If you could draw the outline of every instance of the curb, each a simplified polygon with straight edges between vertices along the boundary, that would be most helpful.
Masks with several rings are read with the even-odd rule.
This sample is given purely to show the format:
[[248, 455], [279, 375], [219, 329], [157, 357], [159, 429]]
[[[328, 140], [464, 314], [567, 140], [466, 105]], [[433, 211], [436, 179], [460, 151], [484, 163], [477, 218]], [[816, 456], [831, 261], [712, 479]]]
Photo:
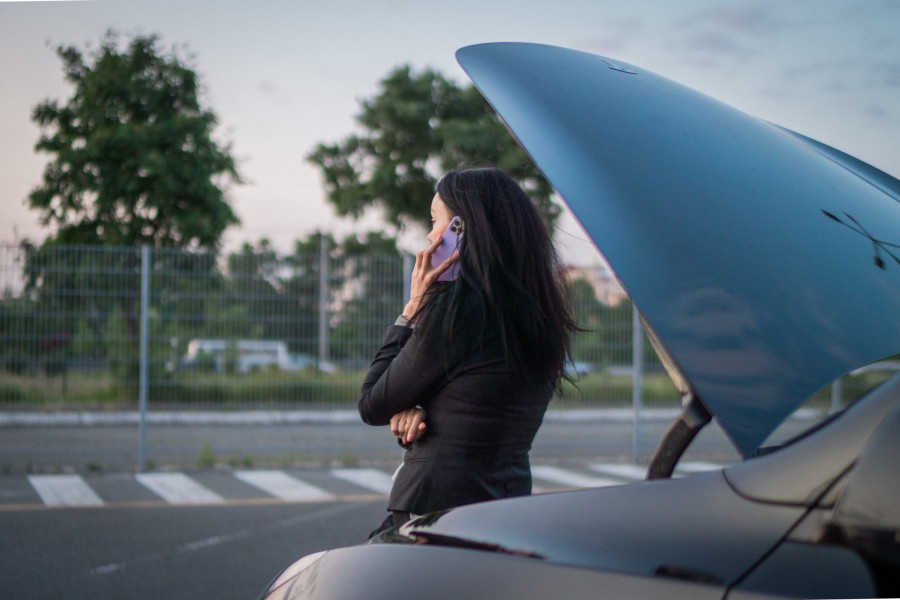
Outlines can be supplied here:
[[[225, 412], [203, 411], [181, 411], [147, 412], [146, 419], [147, 425], [214, 425], [231, 426], [264, 425], [352, 424], [361, 422], [356, 410], [296, 410], [292, 411], [239, 411]], [[139, 425], [141, 420], [139, 411], [99, 412], [90, 411], [42, 413], [21, 411], [0, 413], [0, 427], [46, 427]], [[635, 419], [635, 411], [629, 408], [616, 409], [560, 409], [547, 411], [543, 422], [554, 423], [575, 423], [598, 422], [632, 423]], [[678, 416], [679, 409], [645, 409], [640, 412], [640, 422], [671, 422]], [[821, 412], [813, 409], [800, 409], [789, 418], [799, 420], [811, 420], [821, 418]]]

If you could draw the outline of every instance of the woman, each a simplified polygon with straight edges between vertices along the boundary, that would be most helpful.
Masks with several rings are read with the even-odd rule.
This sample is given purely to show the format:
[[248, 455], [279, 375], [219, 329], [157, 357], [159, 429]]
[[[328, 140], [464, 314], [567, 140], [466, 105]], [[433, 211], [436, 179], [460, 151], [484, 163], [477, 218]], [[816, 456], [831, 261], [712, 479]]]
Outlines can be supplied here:
[[[433, 228], [428, 237], [431, 246], [418, 253], [412, 275], [410, 299], [394, 326], [390, 327], [363, 383], [358, 409], [365, 424], [391, 426], [391, 431], [407, 449], [401, 468], [396, 473], [388, 505], [389, 515], [381, 529], [407, 521], [410, 517], [465, 504], [505, 497], [528, 495], [532, 491], [528, 453], [550, 399], [564, 376], [570, 338], [576, 327], [570, 313], [558, 259], [546, 227], [531, 200], [511, 178], [495, 168], [451, 171], [438, 182], [431, 208]], [[458, 250], [435, 267], [431, 259], [453, 217], [461, 218], [463, 232]], [[437, 279], [456, 264], [460, 274], [449, 283]]]

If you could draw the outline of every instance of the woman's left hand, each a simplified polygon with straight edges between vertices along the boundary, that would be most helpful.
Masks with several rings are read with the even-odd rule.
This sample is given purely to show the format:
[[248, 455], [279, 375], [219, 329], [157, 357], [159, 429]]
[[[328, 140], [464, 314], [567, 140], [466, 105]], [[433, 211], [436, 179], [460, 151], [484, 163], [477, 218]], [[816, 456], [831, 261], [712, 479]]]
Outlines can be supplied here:
[[425, 410], [419, 407], [414, 407], [395, 414], [391, 419], [390, 424], [392, 434], [400, 440], [402, 444], [408, 444], [416, 441], [424, 435], [427, 428], [425, 420], [426, 416]]

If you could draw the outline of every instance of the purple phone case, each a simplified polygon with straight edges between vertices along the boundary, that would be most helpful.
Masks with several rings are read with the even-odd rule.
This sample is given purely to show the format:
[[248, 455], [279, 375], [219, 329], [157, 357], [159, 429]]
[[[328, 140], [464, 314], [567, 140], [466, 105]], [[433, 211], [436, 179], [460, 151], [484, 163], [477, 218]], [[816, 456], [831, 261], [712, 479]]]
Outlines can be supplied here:
[[[454, 217], [449, 224], [442, 237], [441, 243], [432, 255], [431, 263], [433, 267], [437, 267], [448, 258], [459, 246], [460, 241], [462, 237], [461, 228], [461, 221], [459, 217]], [[453, 281], [458, 277], [460, 269], [458, 260], [447, 270], [442, 273], [437, 280], [441, 281]]]

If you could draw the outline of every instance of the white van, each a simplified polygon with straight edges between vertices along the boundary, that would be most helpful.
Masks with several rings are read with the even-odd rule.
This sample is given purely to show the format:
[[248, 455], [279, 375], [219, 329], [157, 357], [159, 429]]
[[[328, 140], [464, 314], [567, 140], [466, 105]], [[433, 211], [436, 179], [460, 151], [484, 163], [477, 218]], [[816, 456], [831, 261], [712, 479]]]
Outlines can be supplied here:
[[185, 368], [194, 368], [205, 357], [214, 361], [216, 372], [225, 372], [227, 361], [234, 360], [235, 371], [239, 373], [247, 373], [257, 369], [262, 370], [275, 366], [283, 370], [299, 370], [315, 362], [310, 360], [301, 360], [289, 353], [285, 342], [272, 340], [235, 340], [213, 339], [194, 339], [189, 342], [185, 358], [179, 363]]

